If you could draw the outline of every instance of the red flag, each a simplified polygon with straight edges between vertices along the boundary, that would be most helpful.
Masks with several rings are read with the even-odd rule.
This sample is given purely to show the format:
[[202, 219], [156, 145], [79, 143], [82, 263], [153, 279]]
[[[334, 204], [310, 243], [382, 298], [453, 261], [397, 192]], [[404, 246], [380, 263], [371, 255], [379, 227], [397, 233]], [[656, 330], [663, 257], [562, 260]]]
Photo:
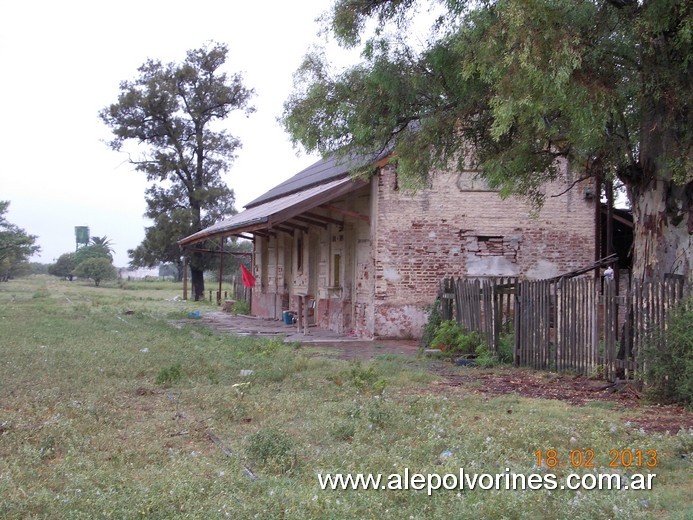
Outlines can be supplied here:
[[242, 264], [241, 264], [240, 268], [241, 266], [242, 279], [244, 286], [250, 288], [254, 287], [255, 283], [255, 278], [247, 268]]

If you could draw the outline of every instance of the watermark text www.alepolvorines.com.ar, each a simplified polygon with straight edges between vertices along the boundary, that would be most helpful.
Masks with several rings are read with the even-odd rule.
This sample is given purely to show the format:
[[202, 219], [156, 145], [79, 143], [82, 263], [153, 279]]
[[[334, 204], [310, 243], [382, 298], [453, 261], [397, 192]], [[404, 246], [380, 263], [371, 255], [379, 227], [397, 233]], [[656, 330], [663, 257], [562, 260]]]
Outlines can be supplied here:
[[433, 473], [411, 473], [406, 467], [403, 473], [384, 474], [358, 473], [318, 473], [319, 486], [323, 490], [381, 490], [396, 491], [400, 490], [425, 491], [429, 495], [438, 490], [458, 491], [465, 490], [494, 490], [498, 491], [547, 490], [565, 489], [572, 490], [651, 490], [656, 473], [634, 473], [630, 474], [610, 473], [587, 473], [581, 474], [573, 473], [560, 477], [553, 473], [532, 473], [528, 475], [521, 473], [513, 473], [508, 467], [503, 473], [468, 473], [461, 467], [458, 473], [437, 474]]

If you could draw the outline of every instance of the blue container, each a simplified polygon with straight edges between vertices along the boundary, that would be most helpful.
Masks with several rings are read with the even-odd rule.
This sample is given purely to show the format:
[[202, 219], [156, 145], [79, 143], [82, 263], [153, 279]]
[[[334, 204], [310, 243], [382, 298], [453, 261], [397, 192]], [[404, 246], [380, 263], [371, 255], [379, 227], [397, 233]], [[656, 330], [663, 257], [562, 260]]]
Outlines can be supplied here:
[[290, 311], [283, 311], [283, 320], [286, 325], [291, 325], [295, 323], [294, 312]]

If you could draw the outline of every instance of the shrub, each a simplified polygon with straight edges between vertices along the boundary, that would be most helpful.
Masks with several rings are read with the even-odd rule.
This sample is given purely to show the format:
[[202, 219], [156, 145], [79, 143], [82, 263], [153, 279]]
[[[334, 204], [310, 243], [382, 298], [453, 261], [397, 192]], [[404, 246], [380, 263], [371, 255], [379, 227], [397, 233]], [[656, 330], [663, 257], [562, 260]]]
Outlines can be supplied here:
[[387, 385], [387, 381], [378, 373], [373, 364], [370, 365], [366, 368], [364, 368], [359, 360], [351, 363], [351, 365], [348, 376], [353, 385], [360, 391], [363, 392], [378, 394], [382, 394]]
[[446, 320], [441, 323], [436, 332], [431, 342], [431, 346], [435, 348], [439, 348], [445, 352], [454, 355], [458, 355], [462, 354], [467, 355], [475, 354], [477, 348], [481, 343], [481, 337], [479, 333], [475, 332], [465, 332], [455, 320]]
[[243, 300], [238, 300], [234, 305], [233, 313], [237, 315], [250, 315], [250, 303]]
[[475, 353], [476, 353], [475, 363], [479, 365], [484, 367], [488, 367], [495, 366], [499, 364], [499, 359], [497, 355], [492, 352], [488, 350], [485, 344], [481, 344], [477, 346]]
[[510, 364], [513, 362], [513, 356], [515, 337], [513, 333], [502, 334], [499, 338], [498, 347], [498, 358], [501, 363], [505, 363]]
[[478, 344], [475, 351], [476, 355], [475, 361], [478, 365], [488, 367], [495, 366], [499, 364], [510, 364], [513, 360], [514, 334], [504, 334], [499, 337], [498, 345], [498, 349], [496, 353], [489, 351], [485, 343], [481, 342]]
[[661, 403], [679, 403], [689, 407], [693, 406], [693, 326], [693, 300], [689, 300], [675, 311], [670, 318], [666, 330], [653, 335], [653, 339], [643, 348], [642, 357], [645, 369], [644, 377], [647, 395], [651, 400]]
[[420, 346], [425, 348], [431, 346], [434, 337], [443, 320], [442, 319], [442, 315], [440, 309], [440, 299], [436, 299], [434, 303], [427, 309], [428, 319], [426, 324], [424, 327], [420, 342]]

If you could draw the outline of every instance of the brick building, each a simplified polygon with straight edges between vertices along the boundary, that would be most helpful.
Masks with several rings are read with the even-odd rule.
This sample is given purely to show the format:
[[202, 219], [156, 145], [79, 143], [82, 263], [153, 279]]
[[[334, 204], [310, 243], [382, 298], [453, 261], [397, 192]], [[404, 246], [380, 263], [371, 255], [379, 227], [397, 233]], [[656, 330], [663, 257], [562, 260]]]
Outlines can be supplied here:
[[595, 198], [590, 189], [580, 184], [565, 192], [572, 179], [569, 171], [564, 171], [565, 182], [547, 186], [545, 206], [534, 216], [528, 204], [517, 198], [502, 199], [469, 171], [456, 174], [441, 172], [434, 175], [430, 186], [413, 193], [400, 189], [395, 167], [385, 159], [369, 163], [373, 170], [369, 178], [352, 178], [349, 173], [362, 162], [328, 159], [317, 162], [248, 204], [243, 212], [180, 241], [184, 247], [206, 239], [230, 236], [252, 239], [254, 246], [253, 273], [257, 281], [252, 293], [252, 314], [281, 320], [284, 311], [305, 307], [312, 323], [339, 332], [351, 332], [361, 337], [401, 338], [419, 337], [427, 318], [426, 309], [435, 299], [441, 279], [446, 276], [514, 276], [531, 279], [552, 277], [593, 263], [595, 256]]

